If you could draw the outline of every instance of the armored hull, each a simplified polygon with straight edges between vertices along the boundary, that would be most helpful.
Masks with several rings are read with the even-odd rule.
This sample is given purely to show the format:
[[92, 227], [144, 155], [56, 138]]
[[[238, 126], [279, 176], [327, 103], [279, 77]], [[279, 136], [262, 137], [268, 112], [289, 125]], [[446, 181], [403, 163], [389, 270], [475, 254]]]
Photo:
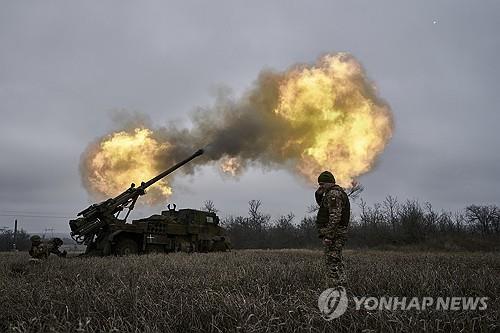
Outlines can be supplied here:
[[219, 225], [220, 219], [216, 214], [192, 209], [184, 209], [178, 210], [170, 209], [146, 218], [135, 220], [130, 223], [114, 223], [107, 225], [87, 247], [87, 254], [98, 255], [126, 255], [130, 254], [174, 252], [180, 251], [187, 252], [201, 252], [224, 251], [230, 250], [230, 241], [224, 234], [224, 229]]

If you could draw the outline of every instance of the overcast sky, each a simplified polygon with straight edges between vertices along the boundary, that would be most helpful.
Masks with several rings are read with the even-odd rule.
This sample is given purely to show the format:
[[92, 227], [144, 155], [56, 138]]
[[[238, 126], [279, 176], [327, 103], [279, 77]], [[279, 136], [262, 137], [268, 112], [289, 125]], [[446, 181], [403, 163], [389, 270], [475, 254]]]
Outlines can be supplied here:
[[[0, 6], [0, 226], [12, 226], [16, 216], [24, 229], [38, 233], [46, 228], [69, 232], [68, 218], [30, 217], [26, 215], [72, 216], [92, 202], [81, 184], [78, 168], [81, 153], [92, 140], [110, 131], [114, 125], [109, 114], [114, 110], [130, 110], [147, 114], [158, 127], [170, 121], [189, 127], [189, 115], [196, 107], [210, 105], [214, 100], [214, 89], [221, 85], [232, 88], [237, 94], [247, 90], [263, 68], [282, 70], [297, 62], [313, 62], [323, 53], [343, 51], [351, 53], [364, 65], [369, 77], [376, 83], [381, 96], [391, 105], [395, 120], [395, 133], [375, 169], [360, 179], [366, 188], [363, 197], [370, 203], [381, 201], [388, 195], [431, 202], [437, 209], [455, 210], [473, 203], [500, 204], [500, 136], [498, 132], [500, 121], [500, 37], [500, 1], [220, 1], [2, 1]], [[314, 190], [284, 171], [251, 169], [237, 181], [223, 178], [210, 167], [191, 177], [177, 177], [171, 201], [182, 207], [198, 208], [207, 199], [213, 200], [223, 215], [246, 213], [248, 200], [262, 199], [264, 210], [275, 216], [293, 211], [299, 219], [312, 202]], [[151, 212], [141, 209], [133, 217]]]

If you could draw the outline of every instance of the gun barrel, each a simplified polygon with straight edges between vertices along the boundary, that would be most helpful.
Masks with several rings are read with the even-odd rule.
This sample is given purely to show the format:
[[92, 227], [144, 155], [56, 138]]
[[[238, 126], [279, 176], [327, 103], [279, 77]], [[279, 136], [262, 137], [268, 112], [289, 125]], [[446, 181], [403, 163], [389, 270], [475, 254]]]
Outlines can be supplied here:
[[187, 158], [181, 161], [170, 168], [161, 173], [140, 186], [143, 190], [160, 180], [166, 176], [184, 165], [188, 163], [195, 158], [203, 154], [204, 150], [202, 149], [198, 149], [194, 154]]

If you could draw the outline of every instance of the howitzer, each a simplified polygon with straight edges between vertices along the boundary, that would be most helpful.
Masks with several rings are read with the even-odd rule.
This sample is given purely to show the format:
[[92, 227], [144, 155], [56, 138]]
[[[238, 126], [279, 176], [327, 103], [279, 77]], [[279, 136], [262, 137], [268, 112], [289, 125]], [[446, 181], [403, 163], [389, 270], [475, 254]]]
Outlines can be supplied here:
[[[115, 197], [99, 203], [90, 206], [77, 214], [78, 218], [70, 220], [71, 236], [78, 244], [88, 244], [93, 242], [96, 235], [104, 234], [101, 231], [111, 224], [125, 224], [130, 213], [133, 209], [138, 198], [146, 193], [146, 189], [166, 176], [189, 162], [198, 156], [202, 155], [204, 152], [201, 148], [192, 155], [184, 160], [178, 163], [146, 182], [142, 182], [137, 188], [133, 182], [130, 187], [122, 193]], [[128, 210], [125, 217], [122, 219], [119, 218], [121, 212], [126, 209]]]

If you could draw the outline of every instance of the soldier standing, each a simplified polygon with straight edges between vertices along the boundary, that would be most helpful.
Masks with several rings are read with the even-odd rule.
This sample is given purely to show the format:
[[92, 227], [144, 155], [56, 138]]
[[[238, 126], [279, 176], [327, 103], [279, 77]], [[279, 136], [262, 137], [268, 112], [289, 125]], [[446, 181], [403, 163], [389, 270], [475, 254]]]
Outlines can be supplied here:
[[332, 173], [328, 171], [324, 171], [319, 175], [318, 180], [319, 187], [315, 193], [315, 197], [319, 207], [316, 223], [318, 228], [319, 236], [323, 241], [328, 278], [328, 287], [336, 287], [341, 286], [346, 283], [346, 277], [342, 257], [342, 249], [345, 243], [347, 234], [347, 230], [350, 218], [350, 206], [349, 199], [343, 188], [335, 183], [335, 179]]

